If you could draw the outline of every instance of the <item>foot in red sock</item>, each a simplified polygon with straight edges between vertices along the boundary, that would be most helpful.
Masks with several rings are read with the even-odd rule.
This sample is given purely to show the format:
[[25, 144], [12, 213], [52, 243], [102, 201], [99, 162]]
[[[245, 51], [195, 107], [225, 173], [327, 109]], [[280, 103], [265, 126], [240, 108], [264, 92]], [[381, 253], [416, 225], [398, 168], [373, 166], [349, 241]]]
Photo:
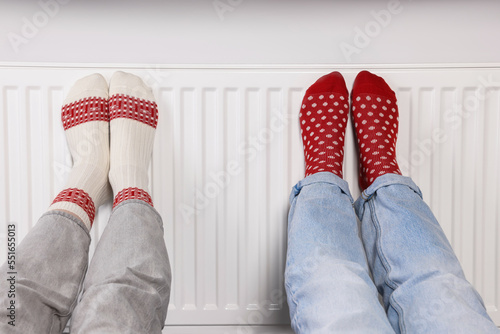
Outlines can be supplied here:
[[377, 177], [390, 173], [402, 175], [396, 160], [396, 144], [398, 132], [398, 123], [399, 119], [396, 95], [382, 78], [375, 75], [367, 71], [362, 71], [357, 76], [354, 83], [352, 91], [352, 113], [357, 139], [360, 156], [359, 179], [360, 186], [364, 190], [372, 184]]
[[339, 72], [333, 72], [320, 78], [306, 91], [299, 116], [301, 127], [301, 133], [304, 149], [306, 169], [305, 176], [320, 172], [331, 172], [342, 178], [343, 176], [342, 167], [344, 152], [344, 143], [345, 131], [348, 115], [348, 93], [344, 79]]

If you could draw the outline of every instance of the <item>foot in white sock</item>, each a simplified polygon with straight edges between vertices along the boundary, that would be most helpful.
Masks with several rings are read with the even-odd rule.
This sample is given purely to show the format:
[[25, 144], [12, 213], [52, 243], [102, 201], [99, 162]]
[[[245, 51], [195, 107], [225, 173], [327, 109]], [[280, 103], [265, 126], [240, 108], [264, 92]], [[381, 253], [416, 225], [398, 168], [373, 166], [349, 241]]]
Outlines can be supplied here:
[[108, 101], [108, 89], [106, 81], [100, 74], [93, 74], [78, 80], [70, 90], [64, 102], [62, 110], [62, 122], [65, 130], [68, 146], [73, 159], [73, 167], [70, 173], [64, 190], [60, 192], [48, 210], [60, 210], [67, 211], [80, 218], [89, 230], [92, 226], [96, 209], [111, 195], [108, 181], [109, 161], [109, 124]]
[[109, 91], [110, 97], [109, 103], [111, 140], [110, 147], [110, 166], [109, 179], [112, 186], [114, 198], [113, 208], [122, 202], [129, 199], [137, 199], [142, 200], [149, 204], [153, 205], [148, 188], [149, 181], [148, 174], [148, 168], [150, 163], [158, 117], [158, 109], [151, 89], [137, 76], [122, 72], [116, 72], [111, 78]]

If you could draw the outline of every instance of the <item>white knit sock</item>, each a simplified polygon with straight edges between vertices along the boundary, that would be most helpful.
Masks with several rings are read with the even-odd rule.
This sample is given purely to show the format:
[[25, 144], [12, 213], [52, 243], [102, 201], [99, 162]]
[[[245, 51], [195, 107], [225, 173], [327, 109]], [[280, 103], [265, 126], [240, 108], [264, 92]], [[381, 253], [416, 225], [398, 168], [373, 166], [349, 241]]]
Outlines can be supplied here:
[[62, 113], [62, 120], [69, 149], [73, 159], [73, 167], [70, 173], [64, 190], [59, 193], [48, 210], [63, 210], [68, 211], [79, 217], [90, 231], [97, 208], [110, 196], [110, 189], [108, 181], [109, 159], [109, 132], [108, 89], [106, 81], [100, 74], [93, 74], [78, 80], [70, 90], [63, 104]]
[[139, 77], [128, 73], [116, 72], [111, 78], [109, 91], [110, 95], [109, 105], [110, 111], [110, 129], [111, 133], [110, 154], [110, 166], [109, 179], [113, 190], [114, 200], [113, 207], [128, 199], [139, 199], [153, 205], [149, 191], [148, 167], [150, 163], [158, 117], [158, 111], [152, 91]]

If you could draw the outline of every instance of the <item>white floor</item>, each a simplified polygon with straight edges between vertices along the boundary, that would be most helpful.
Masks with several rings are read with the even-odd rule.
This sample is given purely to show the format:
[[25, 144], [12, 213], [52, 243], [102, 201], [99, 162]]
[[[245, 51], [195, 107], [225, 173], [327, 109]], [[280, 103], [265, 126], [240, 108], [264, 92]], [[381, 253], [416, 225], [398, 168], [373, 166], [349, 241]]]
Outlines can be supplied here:
[[199, 333], [208, 334], [292, 334], [294, 333], [289, 326], [174, 326], [170, 327], [166, 327], [163, 331], [162, 334], [195, 334]]

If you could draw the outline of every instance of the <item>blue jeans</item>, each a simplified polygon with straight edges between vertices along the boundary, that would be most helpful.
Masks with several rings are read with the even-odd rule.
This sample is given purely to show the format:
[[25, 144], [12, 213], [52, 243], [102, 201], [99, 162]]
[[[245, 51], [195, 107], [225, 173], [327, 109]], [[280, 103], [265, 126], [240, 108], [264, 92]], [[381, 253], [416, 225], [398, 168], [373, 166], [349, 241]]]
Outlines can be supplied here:
[[294, 187], [290, 196], [291, 205], [288, 223], [288, 244], [285, 283], [293, 330], [299, 333], [500, 333], [487, 314], [482, 299], [465, 277], [459, 262], [443, 232], [428, 206], [423, 202], [421, 192], [410, 178], [393, 174], [380, 176], [361, 196], [354, 204], [346, 182], [332, 173], [323, 172], [312, 175], [302, 180]]

